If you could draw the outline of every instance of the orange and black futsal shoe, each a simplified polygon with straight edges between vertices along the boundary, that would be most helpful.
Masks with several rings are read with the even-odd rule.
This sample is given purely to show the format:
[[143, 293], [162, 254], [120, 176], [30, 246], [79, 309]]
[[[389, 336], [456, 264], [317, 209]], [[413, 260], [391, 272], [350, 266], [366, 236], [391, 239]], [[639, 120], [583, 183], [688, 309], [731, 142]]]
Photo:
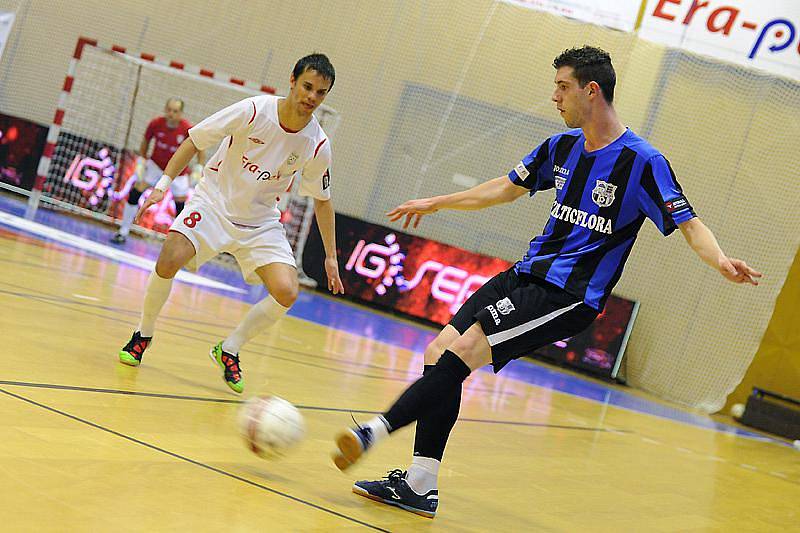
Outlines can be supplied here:
[[211, 349], [209, 353], [210, 358], [223, 370], [223, 378], [230, 389], [239, 394], [243, 393], [244, 381], [238, 355], [224, 351], [222, 348], [222, 341], [221, 341]]
[[130, 340], [119, 352], [119, 360], [124, 364], [132, 366], [138, 366], [141, 362], [144, 352], [148, 347], [152, 341], [152, 337], [142, 337], [139, 331], [135, 331]]

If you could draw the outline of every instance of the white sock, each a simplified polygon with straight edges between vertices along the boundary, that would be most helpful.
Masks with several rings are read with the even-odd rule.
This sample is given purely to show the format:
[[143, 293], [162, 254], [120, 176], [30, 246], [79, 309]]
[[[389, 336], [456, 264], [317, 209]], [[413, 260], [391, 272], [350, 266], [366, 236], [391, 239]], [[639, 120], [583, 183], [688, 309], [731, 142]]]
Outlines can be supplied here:
[[360, 424], [364, 427], [368, 427], [372, 429], [373, 443], [374, 444], [381, 440], [389, 435], [388, 427], [389, 427], [383, 416], [379, 415], [380, 416], [375, 417], [369, 421], [365, 424]]
[[438, 473], [441, 462], [433, 458], [414, 456], [411, 464], [408, 469], [406, 480], [412, 490], [419, 495], [426, 495], [429, 491], [437, 489]]
[[154, 270], [149, 278], [144, 299], [142, 313], [138, 329], [143, 337], [152, 337], [154, 332], [155, 322], [161, 309], [166, 301], [170, 293], [173, 280], [172, 278], [168, 279], [161, 278]]
[[127, 237], [129, 233], [135, 216], [138, 210], [138, 205], [132, 205], [126, 202], [124, 205], [124, 208], [119, 230], [119, 234]]
[[269, 294], [268, 296], [251, 307], [251, 308], [240, 323], [224, 342], [222, 347], [224, 351], [235, 354], [239, 352], [242, 346], [260, 333], [268, 329], [273, 325], [288, 312], [289, 308], [284, 306], [279, 303]]

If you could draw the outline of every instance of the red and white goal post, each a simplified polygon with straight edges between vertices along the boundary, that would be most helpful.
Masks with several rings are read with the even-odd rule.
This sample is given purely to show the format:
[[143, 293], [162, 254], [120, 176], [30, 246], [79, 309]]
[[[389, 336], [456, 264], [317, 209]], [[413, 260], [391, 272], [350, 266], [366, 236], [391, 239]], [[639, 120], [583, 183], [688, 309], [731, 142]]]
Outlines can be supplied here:
[[[164, 60], [150, 54], [131, 51], [119, 45], [105, 46], [82, 36], [77, 42], [59, 98], [58, 104], [37, 171], [37, 178], [29, 200], [26, 217], [33, 218], [40, 203], [111, 223], [121, 215], [123, 204], [134, 180], [135, 156], [149, 121], [163, 112], [164, 105], [171, 96], [184, 100], [186, 116], [193, 124], [237, 100], [263, 93], [276, 94], [273, 87], [241, 79], [225, 73], [172, 60]], [[299, 180], [295, 180], [292, 190], [281, 199], [280, 205], [287, 234], [296, 256], [303, 284], [315, 284], [302, 271], [302, 251], [313, 217], [313, 203], [296, 193]], [[163, 235], [175, 215], [170, 192], [161, 204], [150, 209], [135, 231], [141, 234], [155, 236]], [[329, 137], [335, 132], [340, 116], [334, 109], [324, 105], [315, 113]]]

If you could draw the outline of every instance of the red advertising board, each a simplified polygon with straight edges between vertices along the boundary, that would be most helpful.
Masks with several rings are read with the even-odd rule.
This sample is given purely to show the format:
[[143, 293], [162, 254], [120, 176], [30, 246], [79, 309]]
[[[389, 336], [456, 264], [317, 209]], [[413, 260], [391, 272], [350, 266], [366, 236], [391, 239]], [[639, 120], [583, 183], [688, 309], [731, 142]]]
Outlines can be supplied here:
[[[343, 215], [336, 214], [337, 243], [341, 274], [348, 298], [413, 318], [444, 326], [469, 297], [492, 276], [513, 266], [508, 261], [483, 255]], [[638, 308], [637, 302], [611, 296], [603, 312], [588, 329], [580, 334], [540, 349], [529, 355], [589, 371], [608, 377], [616, 377], [629, 333]], [[323, 287], [327, 286], [323, 265], [324, 249], [315, 224], [309, 235], [303, 254], [303, 270]]]

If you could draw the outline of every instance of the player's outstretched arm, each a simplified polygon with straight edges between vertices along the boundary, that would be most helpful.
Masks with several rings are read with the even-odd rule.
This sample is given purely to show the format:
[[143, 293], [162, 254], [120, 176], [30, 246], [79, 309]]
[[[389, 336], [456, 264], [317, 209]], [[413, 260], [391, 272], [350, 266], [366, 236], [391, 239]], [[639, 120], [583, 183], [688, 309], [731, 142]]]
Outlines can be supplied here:
[[151, 206], [156, 204], [162, 200], [165, 192], [174, 178], [188, 163], [195, 155], [198, 151], [191, 138], [187, 138], [181, 144], [171, 158], [164, 170], [164, 174], [140, 208], [135, 217], [134, 221], [138, 222], [140, 218]]
[[321, 200], [314, 198], [314, 209], [317, 222], [323, 242], [326, 256], [324, 265], [328, 282], [328, 289], [334, 294], [344, 294], [344, 288], [339, 274], [339, 270], [335, 236], [335, 215], [332, 204], [330, 200]]
[[720, 247], [711, 230], [696, 217], [678, 225], [688, 243], [703, 261], [720, 272], [727, 279], [736, 283], [749, 283], [753, 285], [758, 285], [757, 278], [763, 277], [761, 273], [748, 266], [743, 260], [727, 257]]
[[418, 226], [422, 216], [433, 213], [441, 209], [470, 210], [476, 210], [513, 201], [529, 191], [512, 183], [507, 176], [501, 176], [478, 185], [467, 190], [456, 193], [429, 198], [410, 200], [386, 213], [391, 221], [396, 221], [404, 217], [403, 230], [413, 223], [414, 229]]

